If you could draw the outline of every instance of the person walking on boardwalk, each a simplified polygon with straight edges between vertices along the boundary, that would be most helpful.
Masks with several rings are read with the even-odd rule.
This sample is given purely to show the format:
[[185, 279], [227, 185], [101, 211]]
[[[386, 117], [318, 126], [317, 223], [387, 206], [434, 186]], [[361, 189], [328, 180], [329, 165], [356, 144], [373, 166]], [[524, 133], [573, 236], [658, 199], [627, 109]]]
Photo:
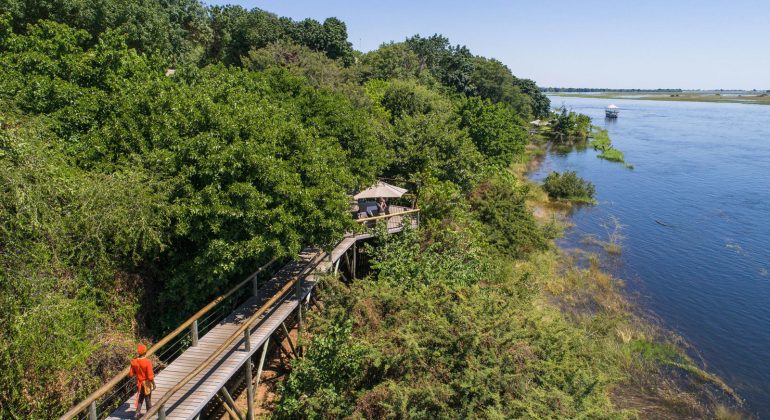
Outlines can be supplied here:
[[154, 376], [152, 364], [150, 360], [146, 358], [147, 347], [140, 343], [137, 348], [137, 357], [131, 360], [129, 374], [130, 377], [136, 377], [138, 387], [135, 418], [141, 417], [141, 405], [145, 401], [148, 412], [151, 408], [151, 393], [156, 388], [154, 380]]

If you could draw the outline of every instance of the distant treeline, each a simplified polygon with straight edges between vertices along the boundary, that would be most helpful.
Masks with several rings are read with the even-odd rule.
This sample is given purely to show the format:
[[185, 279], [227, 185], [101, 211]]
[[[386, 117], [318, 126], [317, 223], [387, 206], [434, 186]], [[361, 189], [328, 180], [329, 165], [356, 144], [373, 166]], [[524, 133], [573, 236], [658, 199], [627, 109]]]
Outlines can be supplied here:
[[654, 89], [621, 89], [599, 88], [584, 88], [562, 87], [542, 87], [539, 89], [543, 92], [682, 92], [682, 89], [670, 89], [666, 88]]
[[622, 89], [600, 88], [584, 88], [562, 87], [540, 87], [540, 92], [567, 92], [580, 93], [603, 92], [629, 92], [652, 93], [656, 92], [661, 93], [677, 93], [690, 92], [699, 93], [722, 92], [734, 93], [745, 92], [761, 92], [770, 93], [770, 90], [754, 89], [750, 90], [734, 89], [689, 89], [685, 90], [681, 89], [669, 89], [665, 88], [653, 89]]

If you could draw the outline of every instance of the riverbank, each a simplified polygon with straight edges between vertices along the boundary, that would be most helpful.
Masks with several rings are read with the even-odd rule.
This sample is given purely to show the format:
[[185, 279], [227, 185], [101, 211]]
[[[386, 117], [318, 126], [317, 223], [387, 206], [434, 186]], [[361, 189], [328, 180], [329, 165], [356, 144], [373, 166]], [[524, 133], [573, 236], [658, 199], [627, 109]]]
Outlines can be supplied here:
[[594, 94], [582, 93], [549, 93], [550, 96], [577, 98], [614, 99], [625, 99], [688, 102], [701, 102], [734, 103], [753, 104], [770, 105], [770, 94], [765, 93], [729, 94], [713, 93], [715, 92], [701, 93], [686, 92], [678, 93], [642, 93], [614, 92], [609, 91]]
[[770, 159], [770, 107], [729, 104], [624, 100], [621, 105], [625, 111], [617, 120], [604, 119], [604, 110], [608, 102], [603, 99], [563, 98], [552, 97], [553, 103], [590, 116], [595, 123], [608, 130], [613, 143], [635, 167], [633, 171], [597, 158], [593, 150], [579, 150], [569, 153], [549, 153], [542, 166], [530, 176], [540, 182], [552, 171], [575, 171], [596, 185], [598, 206], [576, 208], [570, 215], [574, 227], [559, 242], [564, 248], [595, 248], [585, 243], [588, 237], [607, 237], [606, 225], [615, 217], [624, 225], [623, 232], [626, 237], [621, 255], [606, 262], [605, 267], [616, 276], [625, 279], [638, 304], [656, 314], [662, 324], [682, 335], [701, 355], [693, 357], [707, 361], [708, 369], [726, 380], [746, 401], [746, 410], [760, 418], [770, 417], [770, 390], [766, 386], [770, 368], [766, 350], [770, 344], [770, 322], [766, 308], [770, 293], [768, 274], [770, 225], [761, 222], [770, 211], [770, 191], [756, 187], [770, 182], [765, 163]]
[[[622, 225], [615, 219], [615, 225], [608, 228], [606, 238], [591, 237], [586, 247], [560, 249], [557, 253], [537, 260], [533, 265], [546, 270], [537, 280], [545, 292], [549, 304], [554, 304], [576, 324], [584, 324], [595, 330], [610, 331], [604, 351], [615, 352], [619, 376], [611, 398], [617, 408], [631, 411], [642, 418], [690, 417], [695, 418], [746, 418], [741, 408], [743, 402], [740, 396], [719, 377], [703, 369], [690, 355], [698, 353], [682, 337], [662, 326], [653, 314], [633, 303], [623, 280], [615, 277], [603, 268], [603, 261], [614, 258], [622, 252], [623, 244]], [[526, 201], [541, 224], [558, 224], [560, 230], [565, 231], [573, 227], [570, 217], [572, 210], [585, 204], [550, 200], [539, 184], [528, 179], [529, 174], [540, 168], [551, 146], [546, 139], [535, 137], [536, 141], [527, 146], [527, 160], [512, 167], [517, 177], [531, 186], [531, 193]]]

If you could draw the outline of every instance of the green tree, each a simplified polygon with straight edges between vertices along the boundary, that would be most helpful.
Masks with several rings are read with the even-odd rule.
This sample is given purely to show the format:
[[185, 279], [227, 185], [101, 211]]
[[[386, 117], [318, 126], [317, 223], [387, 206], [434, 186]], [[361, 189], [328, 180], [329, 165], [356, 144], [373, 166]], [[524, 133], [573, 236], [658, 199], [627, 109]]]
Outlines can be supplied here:
[[469, 97], [463, 104], [460, 110], [461, 120], [460, 126], [467, 129], [471, 138], [479, 151], [492, 163], [504, 166], [509, 165], [515, 157], [523, 152], [527, 139], [527, 133], [523, 123], [515, 112], [507, 105], [502, 103], [494, 104], [478, 97]]
[[378, 49], [364, 54], [361, 59], [360, 71], [362, 80], [381, 79], [385, 80], [394, 79], [406, 79], [417, 78], [420, 74], [419, 70], [420, 62], [417, 54], [404, 43], [394, 43], [382, 44]]
[[344, 67], [339, 60], [331, 60], [324, 52], [314, 51], [307, 47], [291, 41], [278, 41], [263, 48], [250, 50], [248, 55], [241, 58], [244, 67], [251, 70], [265, 70], [277, 66], [285, 68], [295, 74], [303, 76], [316, 87], [332, 90], [344, 95], [360, 108], [365, 109], [372, 106], [363, 88], [358, 82], [355, 70], [349, 67]]
[[54, 21], [78, 29], [82, 29], [88, 32], [94, 42], [102, 34], [108, 31], [113, 31], [125, 36], [129, 46], [145, 53], [158, 53], [173, 63], [183, 61], [196, 49], [209, 40], [209, 33], [205, 10], [202, 4], [194, 0], [167, 0], [163, 1], [147, 0], [111, 0], [99, 1], [69, 0], [24, 1], [18, 0], [0, 0], [0, 11], [8, 11], [12, 14], [14, 30], [23, 34], [28, 25], [44, 20]]
[[418, 74], [424, 70], [430, 71], [433, 76], [443, 84], [461, 93], [471, 94], [475, 91], [471, 81], [471, 74], [473, 70], [473, 56], [465, 46], [451, 46], [448, 39], [440, 35], [436, 34], [427, 38], [416, 35], [406, 40], [406, 44], [418, 55], [420, 65]]
[[516, 78], [515, 84], [521, 91], [523, 93], [527, 95], [531, 98], [531, 104], [534, 116], [543, 117], [548, 115], [550, 111], [550, 100], [540, 90], [535, 83], [535, 82], [529, 79], [522, 79]]
[[496, 103], [500, 102], [508, 104], [516, 110], [522, 116], [532, 114], [531, 99], [524, 95], [516, 85], [516, 79], [511, 72], [509, 68], [497, 60], [480, 57], [474, 57], [474, 70], [471, 75], [471, 81], [475, 89], [475, 94]]
[[392, 151], [393, 159], [385, 173], [390, 177], [417, 181], [432, 178], [454, 182], [467, 191], [480, 177], [483, 157], [476, 148], [465, 130], [459, 129], [459, 122], [456, 115], [435, 111], [429, 113], [403, 117], [395, 122], [392, 135], [387, 141], [388, 148]]
[[570, 111], [563, 107], [552, 114], [552, 122], [550, 136], [556, 143], [565, 144], [569, 144], [586, 141], [590, 132], [591, 120], [588, 116]]

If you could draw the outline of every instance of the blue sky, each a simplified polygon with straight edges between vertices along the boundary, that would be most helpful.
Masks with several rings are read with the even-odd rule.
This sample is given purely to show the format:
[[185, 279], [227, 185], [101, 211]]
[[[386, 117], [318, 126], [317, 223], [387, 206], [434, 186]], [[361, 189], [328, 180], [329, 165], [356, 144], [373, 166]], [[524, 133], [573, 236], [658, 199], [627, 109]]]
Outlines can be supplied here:
[[509, 66], [515, 75], [533, 79], [541, 86], [632, 88], [770, 89], [770, 1], [699, 1], [549, 0], [513, 1], [397, 0], [373, 2], [346, 0], [313, 1], [269, 0], [208, 0], [207, 4], [238, 4], [248, 8], [257, 7], [280, 15], [298, 19], [309, 17], [319, 20], [334, 16], [346, 22], [350, 39], [356, 49], [368, 51], [387, 41], [399, 41], [414, 34], [430, 35], [438, 32], [448, 37], [453, 44], [465, 44], [476, 54], [496, 58]]

